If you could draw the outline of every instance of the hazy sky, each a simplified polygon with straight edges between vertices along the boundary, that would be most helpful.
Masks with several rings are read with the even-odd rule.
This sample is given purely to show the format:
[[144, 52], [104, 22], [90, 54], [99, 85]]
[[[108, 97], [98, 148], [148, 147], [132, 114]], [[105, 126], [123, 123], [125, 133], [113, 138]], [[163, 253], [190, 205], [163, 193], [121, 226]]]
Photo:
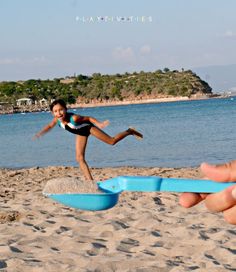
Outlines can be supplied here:
[[35, 78], [45, 79], [77, 74], [90, 74], [97, 72], [111, 74], [138, 71], [153, 71], [167, 67], [171, 69], [192, 68], [211, 65], [227, 65], [236, 63], [236, 0], [105, 0], [0, 0], [0, 80], [15, 80]]

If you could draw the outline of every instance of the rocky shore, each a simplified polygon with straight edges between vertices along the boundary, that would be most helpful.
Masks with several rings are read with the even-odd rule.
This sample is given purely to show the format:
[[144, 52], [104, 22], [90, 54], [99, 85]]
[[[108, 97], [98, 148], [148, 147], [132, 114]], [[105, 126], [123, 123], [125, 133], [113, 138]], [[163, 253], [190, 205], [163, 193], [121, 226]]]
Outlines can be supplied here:
[[0, 115], [7, 114], [24, 113], [32, 112], [36, 112], [49, 111], [49, 107], [48, 106], [44, 106], [34, 105], [26, 106], [16, 107], [12, 105], [8, 106], [0, 106]]

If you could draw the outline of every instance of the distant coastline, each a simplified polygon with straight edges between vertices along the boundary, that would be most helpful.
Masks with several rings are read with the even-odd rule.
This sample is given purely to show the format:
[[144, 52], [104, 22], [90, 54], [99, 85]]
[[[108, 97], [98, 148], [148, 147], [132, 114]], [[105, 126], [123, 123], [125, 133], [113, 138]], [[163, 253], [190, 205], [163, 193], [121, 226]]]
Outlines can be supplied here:
[[[185, 101], [200, 100], [216, 98], [224, 98], [226, 97], [221, 95], [213, 96], [208, 97], [210, 96], [202, 95], [204, 96], [190, 97], [184, 96], [170, 97], [152, 98], [125, 100], [121, 101], [117, 100], [111, 100], [103, 101], [93, 100], [88, 103], [80, 103], [70, 104], [69, 103], [68, 108], [88, 108], [97, 107], [114, 106], [118, 106], [136, 104], [146, 104], [157, 103], [172, 102]], [[25, 106], [20, 108], [14, 109], [14, 107], [5, 109], [0, 109], [0, 115], [7, 114], [23, 113], [38, 112], [42, 112], [49, 111], [49, 107], [42, 107], [33, 105], [31, 106]]]
[[184, 101], [203, 100], [217, 98], [226, 98], [226, 96], [220, 95], [213, 95], [211, 96], [203, 95], [201, 96], [194, 96], [190, 97], [184, 96], [171, 97], [151, 98], [140, 99], [134, 100], [112, 101], [101, 101], [103, 102], [98, 101], [94, 101], [87, 103], [79, 103], [71, 104], [67, 107], [70, 108], [88, 108], [97, 107], [114, 106], [118, 106], [136, 104], [149, 104], [153, 103], [153, 104], [157, 103], [172, 102]]

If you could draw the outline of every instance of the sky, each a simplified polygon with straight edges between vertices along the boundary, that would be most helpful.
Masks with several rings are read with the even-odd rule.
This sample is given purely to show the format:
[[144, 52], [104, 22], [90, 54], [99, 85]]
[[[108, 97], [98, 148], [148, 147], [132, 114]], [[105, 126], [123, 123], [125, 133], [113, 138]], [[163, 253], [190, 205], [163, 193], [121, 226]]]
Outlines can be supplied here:
[[0, 81], [36, 79], [50, 79], [81, 74], [90, 75], [94, 73], [111, 74], [139, 71], [153, 71], [166, 68], [179, 70], [216, 65], [227, 65], [236, 64], [236, 0], [112, 0], [0, 0]]

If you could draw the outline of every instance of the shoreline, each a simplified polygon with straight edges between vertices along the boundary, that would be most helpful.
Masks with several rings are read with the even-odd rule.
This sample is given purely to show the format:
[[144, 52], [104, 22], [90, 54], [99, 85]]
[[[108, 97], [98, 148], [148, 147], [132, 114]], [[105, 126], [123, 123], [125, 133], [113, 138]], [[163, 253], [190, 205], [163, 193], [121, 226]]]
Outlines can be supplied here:
[[112, 101], [98, 102], [97, 101], [90, 103], [79, 103], [71, 104], [67, 107], [69, 108], [80, 108], [78, 107], [85, 108], [99, 107], [114, 106], [123, 106], [130, 105], [145, 104], [149, 104], [168, 103], [174, 102], [189, 101], [207, 100], [212, 99], [218, 99], [229, 98], [227, 97], [219, 95], [215, 96], [209, 97], [207, 96], [193, 97], [190, 98], [185, 96], [177, 97], [171, 97], [155, 98], [151, 98], [135, 100], [116, 101]]
[[[114, 101], [109, 100], [101, 102], [96, 101], [92, 101], [88, 103], [78, 103], [70, 104], [69, 103], [68, 108], [87, 108], [113, 106], [124, 106], [128, 105], [147, 104], [164, 103], [173, 102], [190, 101], [201, 100], [216, 99], [227, 98], [224, 96], [219, 95], [212, 97], [205, 96], [191, 97], [191, 98], [183, 96], [184, 97], [170, 97], [150, 98], [134, 100]], [[0, 115], [9, 114], [15, 114], [19, 113], [21, 114], [37, 112], [46, 112], [50, 111], [48, 107], [38, 108], [34, 106], [30, 106], [32, 107], [26, 107], [18, 108], [15, 112], [14, 109], [0, 109]]]
[[[176, 169], [174, 170], [183, 169], [198, 169], [200, 165], [190, 166], [171, 167], [167, 166], [146, 166], [126, 165], [121, 165], [119, 166], [106, 166], [102, 167], [92, 166], [89, 168], [96, 171], [98, 170], [100, 171], [108, 169], [114, 169], [114, 170], [122, 168], [132, 169], [151, 169], [155, 168], [162, 169]], [[77, 170], [79, 174], [80, 171], [79, 166], [69, 165], [48, 165], [46, 166], [32, 166], [8, 167], [0, 166], [0, 171], [22, 171], [32, 170], [37, 170], [41, 169], [42, 170], [50, 168], [51, 169], [70, 169]]]

